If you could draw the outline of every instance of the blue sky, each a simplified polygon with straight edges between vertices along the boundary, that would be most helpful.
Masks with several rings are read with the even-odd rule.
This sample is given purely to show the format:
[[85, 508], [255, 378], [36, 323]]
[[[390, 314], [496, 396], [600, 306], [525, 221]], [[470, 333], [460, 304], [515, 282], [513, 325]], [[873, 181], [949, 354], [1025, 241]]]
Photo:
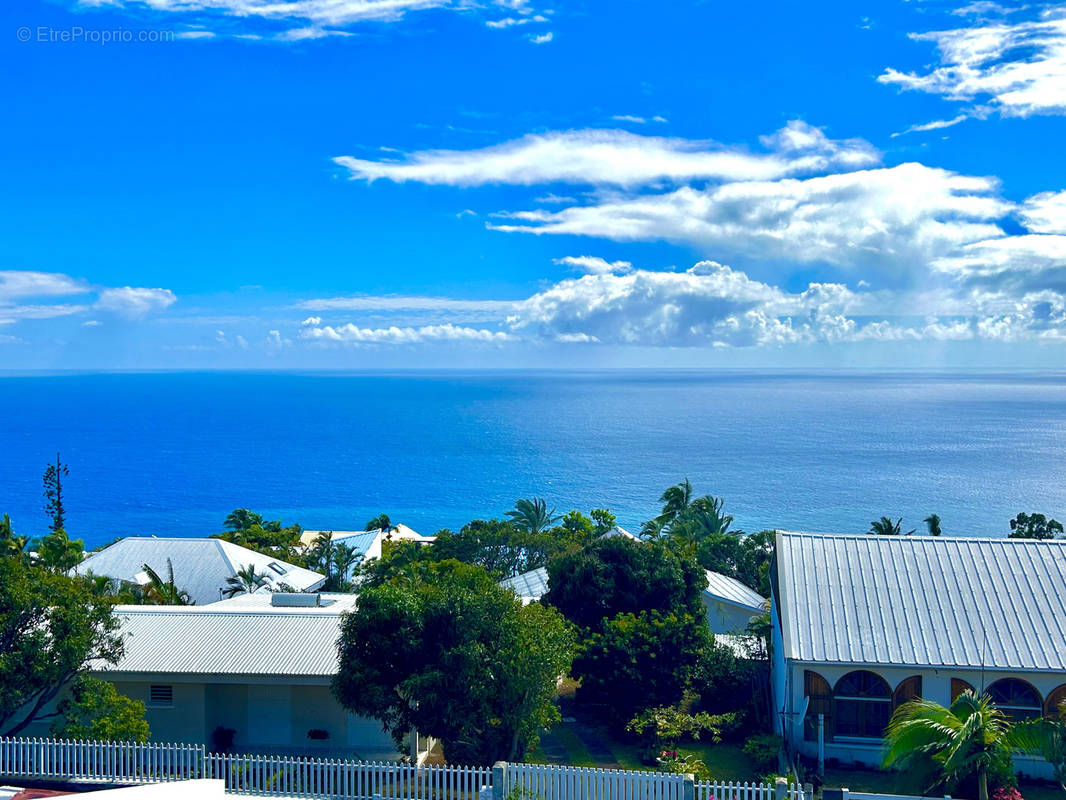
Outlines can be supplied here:
[[55, 0], [4, 5], [2, 176], [0, 199], [0, 369], [706, 366], [1060, 367], [1066, 345], [1066, 5], [909, 1], [869, 3], [557, 2], [542, 0]]

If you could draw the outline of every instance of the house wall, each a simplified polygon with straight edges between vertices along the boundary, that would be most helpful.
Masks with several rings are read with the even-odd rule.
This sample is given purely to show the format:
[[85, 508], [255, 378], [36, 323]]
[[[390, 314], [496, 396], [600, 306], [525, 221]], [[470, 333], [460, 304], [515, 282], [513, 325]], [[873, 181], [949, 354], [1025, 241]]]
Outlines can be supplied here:
[[[922, 696], [947, 707], [951, 702], [951, 678], [958, 678], [966, 681], [979, 691], [1002, 678], [1019, 678], [1032, 684], [1044, 699], [1054, 689], [1066, 683], [1066, 673], [1044, 672], [1033, 673], [949, 668], [916, 668], [825, 664], [808, 664], [792, 663], [779, 670], [785, 676], [783, 681], [774, 680], [775, 704], [779, 710], [783, 709], [780, 728], [793, 747], [809, 758], [818, 758], [817, 741], [805, 741], [801, 716], [804, 706], [804, 671], [810, 669], [818, 673], [833, 687], [846, 674], [857, 669], [867, 669], [883, 678], [894, 691], [904, 679], [918, 675], [922, 678]], [[884, 755], [883, 743], [878, 740], [827, 741], [824, 750], [826, 760], [835, 759], [845, 764], [880, 766]], [[1040, 759], [1018, 758], [1015, 765], [1016, 769], [1030, 776], [1048, 778], [1052, 776], [1050, 765]], [[775, 638], [774, 650], [780, 646]]]
[[703, 602], [707, 610], [707, 616], [708, 624], [712, 633], [731, 633], [742, 632], [748, 623], [755, 614], [751, 611], [709, 596], [704, 592]]
[[[200, 684], [170, 684], [166, 679], [157, 681], [135, 682], [115, 682], [116, 689], [121, 693], [146, 705], [146, 717], [151, 733], [151, 738], [157, 741], [197, 743], [203, 741], [205, 703], [204, 702], [204, 686]], [[149, 687], [154, 684], [173, 685], [173, 707], [153, 707], [149, 705]]]

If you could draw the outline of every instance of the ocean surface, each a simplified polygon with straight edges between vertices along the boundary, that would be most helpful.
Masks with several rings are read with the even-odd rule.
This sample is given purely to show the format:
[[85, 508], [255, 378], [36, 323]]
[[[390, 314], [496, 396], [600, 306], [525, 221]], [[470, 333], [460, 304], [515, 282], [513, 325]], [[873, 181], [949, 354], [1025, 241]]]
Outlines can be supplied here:
[[200, 536], [218, 532], [229, 509], [246, 507], [314, 529], [358, 529], [381, 511], [425, 534], [479, 517], [500, 516], [521, 496], [542, 496], [559, 511], [608, 506], [631, 531], [656, 513], [663, 488], [688, 476], [698, 493], [722, 496], [736, 528], [864, 532], [878, 516], [904, 517], [904, 526], [923, 529], [922, 518], [936, 511], [947, 535], [1005, 536], [1017, 511], [1039, 511], [1066, 520], [1066, 375], [683, 372], [574, 372], [354, 374], [218, 373], [75, 374], [0, 378], [0, 513], [10, 513], [17, 533], [37, 536], [46, 530], [40, 476], [57, 450], [71, 467], [65, 490], [69, 533], [92, 547], [122, 535]]

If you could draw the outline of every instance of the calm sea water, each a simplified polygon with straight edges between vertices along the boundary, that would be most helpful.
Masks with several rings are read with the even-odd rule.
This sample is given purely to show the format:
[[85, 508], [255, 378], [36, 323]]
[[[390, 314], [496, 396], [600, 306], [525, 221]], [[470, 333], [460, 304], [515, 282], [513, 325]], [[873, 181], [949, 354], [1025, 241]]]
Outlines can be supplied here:
[[632, 530], [655, 513], [662, 489], [687, 475], [698, 492], [721, 495], [739, 527], [862, 532], [880, 515], [902, 516], [911, 528], [936, 511], [951, 535], [1003, 536], [1016, 511], [1042, 511], [1066, 520], [1066, 376], [603, 372], [565, 373], [346, 375], [338, 374], [192, 374], [70, 375], [0, 378], [0, 512], [10, 512], [17, 531], [35, 536], [46, 529], [39, 481], [47, 460], [59, 450], [71, 469], [67, 485], [68, 530], [91, 546], [128, 534], [203, 535], [217, 532], [227, 511], [241, 505], [312, 528], [357, 529], [380, 511], [426, 534], [479, 516], [500, 515], [517, 497], [539, 495], [561, 509], [607, 506]]

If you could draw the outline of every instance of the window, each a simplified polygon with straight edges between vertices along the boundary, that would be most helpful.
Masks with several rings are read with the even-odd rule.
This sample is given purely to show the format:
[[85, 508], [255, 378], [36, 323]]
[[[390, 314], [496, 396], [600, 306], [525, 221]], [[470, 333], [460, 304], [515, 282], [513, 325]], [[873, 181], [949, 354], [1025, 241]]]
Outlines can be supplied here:
[[1041, 717], [1043, 710], [1041, 699], [1037, 690], [1028, 683], [1020, 679], [1009, 678], [996, 681], [987, 690], [994, 704], [1009, 717], [1016, 720], [1033, 719]]
[[848, 737], [880, 739], [891, 715], [892, 707], [892, 693], [887, 683], [875, 673], [861, 670], [849, 673], [838, 681], [834, 695], [835, 737]]
[[897, 687], [893, 695], [893, 709], [897, 708], [904, 703], [921, 698], [922, 691], [922, 680], [921, 676], [913, 676], [902, 681]]
[[824, 714], [824, 739], [829, 740], [832, 734], [832, 690], [830, 684], [819, 674], [810, 670], [804, 670], [804, 694], [809, 700], [807, 715], [804, 720], [804, 738], [809, 741], [817, 741], [818, 731], [818, 714]]
[[1066, 700], [1066, 683], [1050, 691], [1045, 701], [1044, 716], [1053, 719], [1059, 719], [1061, 714], [1066, 715], [1066, 710], [1062, 707]]
[[964, 691], [975, 691], [974, 687], [966, 681], [956, 678], [951, 678], [951, 699], [953, 703]]
[[279, 575], [285, 575], [287, 571], [278, 563], [272, 561], [267, 565], [269, 569], [273, 571]]
[[173, 687], [170, 685], [150, 685], [149, 692], [148, 706], [160, 708], [173, 707]]

